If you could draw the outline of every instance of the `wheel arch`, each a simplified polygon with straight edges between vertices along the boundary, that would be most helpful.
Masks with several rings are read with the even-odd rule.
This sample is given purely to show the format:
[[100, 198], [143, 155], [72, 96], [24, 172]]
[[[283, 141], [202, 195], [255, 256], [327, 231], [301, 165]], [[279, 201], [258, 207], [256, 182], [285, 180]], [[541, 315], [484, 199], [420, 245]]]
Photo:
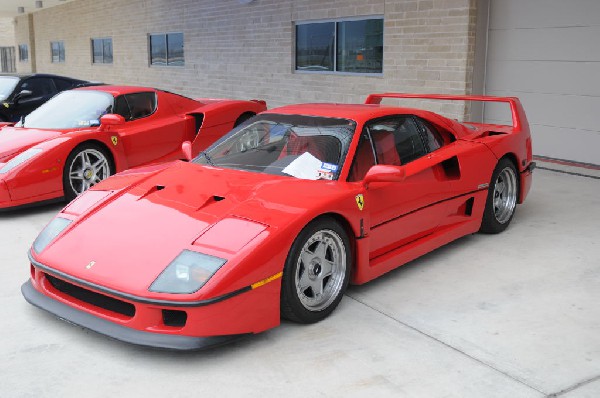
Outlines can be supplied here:
[[88, 144], [96, 145], [103, 149], [108, 156], [112, 167], [115, 172], [122, 171], [120, 168], [117, 168], [116, 156], [107, 144], [100, 140], [90, 138], [80, 142], [71, 149], [68, 154], [67, 157], [77, 149], [85, 145], [90, 145]]
[[71, 188], [67, 188], [67, 182], [68, 178], [67, 176], [71, 157], [77, 154], [78, 150], [82, 150], [87, 147], [94, 147], [103, 152], [106, 157], [109, 164], [109, 176], [119, 171], [116, 166], [115, 155], [105, 143], [96, 139], [87, 139], [79, 142], [75, 145], [72, 148], [65, 157], [62, 169], [62, 176], [61, 180], [64, 197], [69, 201], [75, 198], [79, 194]]
[[323, 213], [315, 217], [305, 224], [305, 226], [310, 224], [320, 219], [325, 218], [329, 218], [334, 220], [340, 224], [346, 233], [350, 244], [351, 261], [350, 268], [350, 279], [352, 280], [353, 273], [355, 272], [357, 261], [357, 253], [356, 234], [350, 220], [343, 215], [339, 213], [333, 212], [326, 212], [328, 213]]

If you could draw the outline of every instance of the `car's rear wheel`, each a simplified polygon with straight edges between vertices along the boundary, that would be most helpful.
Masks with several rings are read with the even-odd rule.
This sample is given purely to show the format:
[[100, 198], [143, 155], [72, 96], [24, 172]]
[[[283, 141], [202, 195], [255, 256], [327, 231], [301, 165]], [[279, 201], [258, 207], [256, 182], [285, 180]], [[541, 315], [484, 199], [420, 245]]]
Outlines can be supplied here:
[[314, 323], [327, 317], [337, 306], [341, 300], [349, 282], [351, 259], [350, 243], [344, 228], [337, 222], [330, 218], [321, 218], [310, 223], [304, 228], [293, 243], [287, 258], [283, 274], [281, 297], [281, 310], [282, 316], [290, 320], [301, 323]]
[[514, 215], [516, 207], [519, 191], [519, 186], [517, 170], [513, 163], [508, 158], [503, 158], [498, 163], [493, 173], [490, 185], [488, 189], [488, 194], [481, 227], [480, 231], [486, 233], [498, 233], [504, 231], [510, 223]]
[[112, 160], [106, 149], [94, 143], [84, 143], [75, 148], [70, 154], [66, 160], [63, 174], [63, 186], [65, 198], [70, 201], [94, 185], [110, 176], [114, 171]]

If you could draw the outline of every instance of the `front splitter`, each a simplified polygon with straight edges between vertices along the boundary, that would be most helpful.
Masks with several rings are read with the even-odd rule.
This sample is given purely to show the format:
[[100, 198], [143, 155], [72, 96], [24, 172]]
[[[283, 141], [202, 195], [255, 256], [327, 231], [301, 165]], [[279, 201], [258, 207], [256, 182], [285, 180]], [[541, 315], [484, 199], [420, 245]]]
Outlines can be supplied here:
[[50, 313], [65, 321], [121, 341], [137, 345], [164, 349], [185, 351], [194, 350], [201, 350], [225, 344], [249, 335], [247, 334], [203, 337], [195, 337], [148, 332], [125, 327], [76, 309], [46, 296], [34, 288], [30, 279], [20, 287], [23, 296], [29, 303]]

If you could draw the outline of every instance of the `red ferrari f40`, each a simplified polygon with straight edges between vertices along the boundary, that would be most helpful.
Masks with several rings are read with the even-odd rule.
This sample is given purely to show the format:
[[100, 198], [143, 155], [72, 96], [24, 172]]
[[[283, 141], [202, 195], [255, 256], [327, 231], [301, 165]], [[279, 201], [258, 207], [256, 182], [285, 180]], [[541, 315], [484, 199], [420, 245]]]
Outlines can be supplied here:
[[[31, 278], [21, 288], [27, 301], [75, 324], [129, 343], [175, 349], [197, 349], [278, 326], [282, 317], [301, 323], [317, 322], [328, 316], [340, 302], [349, 283], [362, 284], [460, 237], [477, 232], [496, 233], [505, 230], [531, 187], [533, 169], [531, 139], [526, 117], [518, 98], [473, 96], [425, 95], [388, 93], [370, 95], [365, 105], [309, 104], [287, 106], [264, 112], [230, 132], [193, 159], [127, 171], [96, 184], [61, 211], [38, 236], [30, 250]], [[512, 124], [461, 123], [428, 111], [380, 104], [387, 97], [500, 102], [511, 108]]]

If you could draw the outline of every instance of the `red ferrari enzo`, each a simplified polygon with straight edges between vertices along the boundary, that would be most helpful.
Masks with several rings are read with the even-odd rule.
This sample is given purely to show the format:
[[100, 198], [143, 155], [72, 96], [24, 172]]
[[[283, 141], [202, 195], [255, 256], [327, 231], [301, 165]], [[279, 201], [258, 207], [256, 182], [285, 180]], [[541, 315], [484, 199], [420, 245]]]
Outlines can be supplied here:
[[201, 99], [195, 100], [171, 93], [150, 88], [117, 86], [94, 86], [62, 92], [13, 126], [6, 122], [0, 132], [0, 210], [38, 202], [66, 199], [70, 200], [110, 175], [135, 166], [181, 158], [181, 144], [190, 141], [196, 154], [246, 119], [266, 109], [264, 101], [244, 101]]
[[[127, 171], [96, 185], [63, 209], [38, 236], [30, 250], [31, 278], [21, 287], [25, 300], [68, 321], [129, 343], [182, 350], [201, 348], [278, 326], [281, 316], [304, 324], [323, 320], [338, 305], [349, 283], [362, 284], [463, 235], [478, 232], [499, 233], [508, 227], [518, 203], [523, 203], [531, 185], [533, 168], [530, 132], [524, 111], [517, 98], [398, 94], [373, 94], [364, 105], [320, 104], [291, 105], [265, 112], [225, 136], [189, 162], [180, 161]], [[424, 110], [378, 105], [383, 97], [444, 99], [506, 102], [512, 111], [513, 125], [461, 123]]]

